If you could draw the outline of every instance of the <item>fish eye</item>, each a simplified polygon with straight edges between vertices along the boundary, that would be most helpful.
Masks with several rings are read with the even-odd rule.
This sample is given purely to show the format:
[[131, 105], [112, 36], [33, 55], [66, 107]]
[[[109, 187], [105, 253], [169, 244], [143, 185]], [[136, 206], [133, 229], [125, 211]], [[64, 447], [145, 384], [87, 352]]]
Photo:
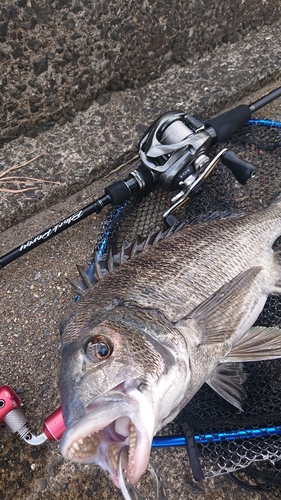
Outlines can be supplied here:
[[113, 345], [112, 341], [108, 337], [101, 335], [96, 335], [98, 336], [93, 336], [88, 339], [87, 340], [84, 346], [84, 349], [87, 356], [91, 361], [101, 361], [109, 358], [113, 351]]

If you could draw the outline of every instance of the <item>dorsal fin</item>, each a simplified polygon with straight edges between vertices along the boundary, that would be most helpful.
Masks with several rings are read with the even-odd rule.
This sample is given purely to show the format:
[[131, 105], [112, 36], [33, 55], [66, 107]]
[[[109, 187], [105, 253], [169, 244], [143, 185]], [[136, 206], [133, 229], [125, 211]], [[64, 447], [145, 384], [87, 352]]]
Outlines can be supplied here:
[[121, 249], [114, 253], [111, 247], [108, 254], [100, 255], [96, 251], [94, 254], [93, 259], [89, 267], [76, 265], [81, 278], [82, 279], [77, 279], [69, 280], [77, 293], [81, 295], [89, 288], [93, 287], [95, 284], [117, 268], [122, 266], [126, 261], [135, 257], [141, 253], [146, 251], [160, 241], [183, 228], [186, 223], [181, 223], [167, 229], [163, 228], [158, 231], [151, 230], [147, 237], [138, 236], [133, 243], [129, 243], [123, 242]]

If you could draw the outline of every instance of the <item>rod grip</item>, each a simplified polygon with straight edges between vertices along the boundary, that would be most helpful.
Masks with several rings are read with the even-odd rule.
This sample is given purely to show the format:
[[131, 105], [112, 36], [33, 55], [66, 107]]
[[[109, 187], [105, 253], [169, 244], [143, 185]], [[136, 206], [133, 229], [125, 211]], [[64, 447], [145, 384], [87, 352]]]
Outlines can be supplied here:
[[239, 106], [229, 111], [225, 112], [218, 116], [206, 122], [206, 126], [210, 126], [216, 131], [216, 137], [213, 142], [214, 144], [222, 142], [246, 124], [251, 117], [251, 112], [250, 108], [246, 105], [239, 105]]

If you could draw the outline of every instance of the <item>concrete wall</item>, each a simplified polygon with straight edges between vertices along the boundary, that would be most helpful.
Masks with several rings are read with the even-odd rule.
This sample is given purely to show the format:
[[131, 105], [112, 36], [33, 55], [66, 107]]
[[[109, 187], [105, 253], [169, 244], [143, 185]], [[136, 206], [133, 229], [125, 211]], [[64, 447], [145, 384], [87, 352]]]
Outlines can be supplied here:
[[15, 2], [1, 0], [0, 19], [0, 57], [1, 63], [0, 86], [0, 140], [2, 144], [22, 134], [34, 136], [39, 130], [43, 130], [57, 123], [61, 125], [72, 120], [78, 111], [85, 110], [95, 100], [101, 103], [106, 102], [110, 91], [139, 87], [158, 77], [174, 62], [184, 66], [223, 44], [230, 44], [258, 30], [263, 25], [272, 23], [281, 16], [281, 0], [117, 0], [104, 1], [76, 0], [19, 0]]

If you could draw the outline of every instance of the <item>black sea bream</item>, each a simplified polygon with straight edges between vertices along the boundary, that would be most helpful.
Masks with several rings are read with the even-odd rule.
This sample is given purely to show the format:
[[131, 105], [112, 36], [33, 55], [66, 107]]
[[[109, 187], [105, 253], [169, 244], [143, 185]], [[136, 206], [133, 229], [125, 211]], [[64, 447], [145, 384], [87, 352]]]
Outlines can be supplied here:
[[[273, 242], [281, 235], [281, 197], [277, 198], [268, 208], [252, 214], [209, 220], [177, 230], [172, 234], [154, 233], [146, 240], [121, 251], [119, 257], [120, 265], [116, 266], [116, 257], [109, 255], [106, 270], [96, 263], [95, 275], [98, 282], [86, 291], [62, 323], [62, 358], [60, 382], [64, 420], [67, 428], [62, 438], [61, 451], [65, 458], [81, 463], [95, 463], [109, 471], [116, 485], [120, 487], [116, 469], [118, 452], [129, 444], [128, 470], [131, 483], [135, 483], [146, 469], [149, 459], [152, 440], [155, 433], [174, 418], [205, 382], [232, 404], [240, 409], [244, 396], [242, 362], [277, 358], [281, 356], [281, 332], [278, 328], [252, 327], [262, 309], [269, 294], [281, 293], [281, 270], [279, 256], [272, 249]], [[94, 277], [82, 271], [88, 286], [95, 281]]]

